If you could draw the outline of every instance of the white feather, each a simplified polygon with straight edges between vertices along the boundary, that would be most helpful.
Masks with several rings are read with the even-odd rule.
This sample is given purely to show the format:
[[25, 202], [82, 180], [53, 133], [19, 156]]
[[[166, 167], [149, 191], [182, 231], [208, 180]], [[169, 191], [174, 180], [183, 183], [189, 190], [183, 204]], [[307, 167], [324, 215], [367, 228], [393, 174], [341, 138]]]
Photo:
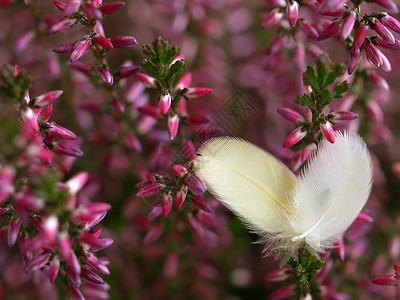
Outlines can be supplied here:
[[270, 154], [244, 140], [223, 137], [209, 140], [198, 150], [199, 155], [195, 160], [196, 173], [214, 196], [236, 214], [253, 230], [257, 232], [276, 232], [281, 230], [279, 210], [288, 210], [288, 196], [297, 183], [297, 178], [288, 168]]
[[332, 246], [338, 236], [346, 231], [364, 206], [369, 196], [372, 184], [372, 170], [369, 153], [361, 137], [355, 133], [348, 132], [343, 135], [338, 131], [335, 136], [335, 143], [332, 144], [325, 140], [320, 144], [317, 154], [310, 161], [305, 170], [301, 174], [300, 183], [294, 191], [293, 204], [291, 210], [293, 214], [288, 217], [293, 230], [286, 235], [292, 235], [292, 241], [304, 240], [313, 250], [321, 250]]
[[249, 228], [261, 235], [263, 239], [268, 241], [274, 250], [292, 253], [304, 244], [311, 250], [318, 252], [332, 246], [337, 237], [350, 226], [368, 199], [372, 183], [372, 169], [369, 154], [364, 141], [355, 133], [335, 133], [336, 141], [332, 144], [325, 140], [320, 143], [317, 153], [311, 160], [299, 178], [274, 157], [257, 147], [243, 140], [225, 137], [212, 139], [202, 145], [195, 160], [195, 172], [206, 185], [211, 193], [244, 221]]

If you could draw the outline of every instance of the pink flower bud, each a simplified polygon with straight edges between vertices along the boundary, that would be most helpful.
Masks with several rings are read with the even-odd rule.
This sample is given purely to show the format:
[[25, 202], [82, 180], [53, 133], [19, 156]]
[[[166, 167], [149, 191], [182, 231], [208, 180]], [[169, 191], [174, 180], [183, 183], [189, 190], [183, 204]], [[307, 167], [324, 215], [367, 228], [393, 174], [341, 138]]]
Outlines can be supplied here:
[[171, 96], [167, 91], [166, 93], [162, 93], [159, 100], [159, 107], [162, 114], [167, 114], [171, 105]]
[[69, 284], [68, 287], [68, 292], [70, 293], [72, 300], [85, 300], [85, 298], [82, 294], [78, 287], [72, 284]]
[[15, 171], [13, 167], [9, 166], [0, 166], [0, 203], [1, 203], [9, 197], [14, 191], [14, 184], [13, 184], [15, 176]]
[[394, 1], [390, 0], [373, 0], [371, 1], [381, 6], [387, 10], [388, 12], [393, 13], [398, 13], [398, 8]]
[[330, 122], [328, 121], [324, 121], [320, 123], [320, 128], [322, 132], [324, 137], [331, 143], [333, 143], [335, 142], [335, 138], [334, 131]]
[[351, 75], [355, 70], [358, 64], [361, 54], [361, 49], [359, 48], [354, 51], [353, 48], [350, 52], [350, 54], [347, 69], [348, 74]]
[[345, 40], [350, 34], [354, 27], [356, 15], [357, 14], [353, 11], [352, 11], [345, 17], [341, 31], [341, 35], [340, 36], [342, 40]]
[[384, 118], [383, 113], [378, 103], [377, 103], [373, 100], [369, 100], [367, 103], [367, 112], [369, 116], [374, 123], [382, 123]]
[[279, 10], [280, 9], [276, 8], [274, 9], [264, 17], [263, 22], [261, 26], [261, 29], [266, 29], [276, 25], [281, 21], [283, 17], [283, 13], [279, 12]]
[[56, 34], [64, 31], [68, 29], [77, 22], [76, 21], [75, 19], [66, 18], [68, 19], [63, 19], [54, 24], [48, 31], [47, 34], [50, 35]]
[[319, 35], [317, 30], [316, 30], [314, 26], [306, 22], [301, 22], [301, 27], [300, 27], [303, 32], [307, 35], [307, 37], [313, 40], [317, 40], [318, 36]]
[[116, 2], [107, 3], [100, 6], [99, 7], [99, 8], [103, 15], [108, 15], [112, 14], [116, 12], [125, 6], [125, 2], [121, 1], [114, 1]]
[[103, 274], [108, 275], [111, 273], [110, 272], [107, 267], [102, 261], [92, 254], [88, 252], [84, 258], [83, 257], [83, 261], [87, 266], [88, 268], [94, 271]]
[[104, 65], [100, 67], [99, 72], [100, 77], [107, 85], [111, 86], [113, 83], [113, 76], [111, 70], [106, 66]]
[[267, 273], [264, 277], [264, 279], [265, 281], [274, 282], [284, 281], [292, 276], [293, 276], [293, 274], [290, 270], [286, 268], [281, 268], [283, 269], [276, 269]]
[[137, 40], [134, 37], [130, 36], [117, 36], [110, 39], [110, 40], [112, 44], [115, 48], [129, 48], [137, 46], [138, 44]]
[[342, 261], [344, 261], [345, 257], [345, 248], [344, 241], [342, 236], [340, 236], [337, 241], [336, 241], [334, 250], [337, 257]]
[[298, 18], [299, 4], [295, 1], [292, 2], [288, 2], [286, 9], [286, 13], [289, 24], [292, 28], [295, 26]]
[[192, 142], [191, 141], [187, 141], [183, 144], [182, 151], [183, 149], [183, 153], [188, 160], [190, 160], [196, 157], [197, 153], [196, 154], [196, 150]]
[[373, 83], [379, 88], [386, 89], [384, 90], [389, 90], [389, 86], [387, 82], [383, 77], [379, 75], [375, 72], [372, 71], [368, 73], [368, 79]]
[[156, 79], [148, 75], [141, 73], [136, 73], [136, 78], [143, 84], [148, 88], [156, 88], [158, 87]]
[[209, 88], [205, 87], [193, 87], [189, 88], [184, 92], [183, 96], [188, 99], [197, 98], [205, 96], [211, 93], [212, 93], [213, 90]]
[[66, 155], [70, 156], [79, 157], [83, 156], [83, 152], [80, 149], [69, 143], [59, 142], [55, 142], [57, 143], [53, 143], [53, 150], [54, 152], [62, 155]]
[[86, 278], [85, 279], [90, 281], [96, 284], [104, 284], [104, 280], [98, 275], [91, 271], [85, 268], [82, 268], [81, 270], [81, 274], [82, 278]]
[[64, 92], [61, 90], [54, 90], [56, 91], [52, 91], [39, 96], [33, 99], [34, 103], [36, 107], [43, 107], [51, 103], [59, 97]]
[[47, 123], [47, 127], [48, 126], [45, 130], [47, 134], [65, 139], [69, 140], [73, 140], [77, 138], [77, 137], [74, 133], [67, 129], [53, 122], [49, 123]]
[[81, 205], [75, 209], [76, 210], [72, 213], [72, 217], [74, 221], [78, 223], [87, 222], [91, 222], [96, 216], [97, 215], [101, 214], [102, 215], [106, 212], [111, 209], [111, 205], [109, 203], [97, 202], [95, 203], [89, 203]]
[[48, 262], [50, 258], [51, 254], [52, 253], [48, 253], [42, 252], [42, 253], [33, 258], [25, 265], [24, 270], [26, 272], [31, 272], [39, 269], [45, 266]]
[[71, 177], [66, 183], [65, 181], [65, 187], [68, 191], [70, 195], [76, 195], [83, 187], [86, 183], [89, 177], [89, 175], [87, 172], [83, 171], [81, 172], [80, 172]]
[[182, 165], [176, 164], [172, 166], [172, 170], [176, 176], [181, 177], [182, 177], [188, 173], [187, 169]]
[[171, 61], [171, 62], [169, 66], [170, 67], [176, 62], [182, 60], [186, 59], [185, 58], [184, 54], [182, 53], [178, 55]]
[[372, 280], [372, 283], [379, 285], [388, 286], [396, 286], [398, 285], [398, 281], [396, 277], [393, 275], [387, 275], [383, 276], [376, 278]]
[[49, 272], [50, 282], [53, 283], [58, 276], [60, 268], [60, 261], [56, 255], [50, 262], [50, 268]]
[[377, 51], [382, 61], [382, 66], [381, 64], [382, 69], [386, 72], [391, 72], [392, 68], [390, 62], [386, 56], [378, 49], [376, 48]]
[[284, 38], [280, 35], [278, 34], [271, 43], [268, 48], [266, 52], [266, 55], [273, 55], [277, 53], [282, 49], [285, 44], [285, 42]]
[[179, 208], [182, 206], [186, 198], [188, 191], [188, 186], [184, 185], [183, 185], [177, 190], [175, 198], [176, 207]]
[[313, 153], [317, 150], [317, 147], [315, 143], [313, 143], [311, 144], [306, 146], [301, 153], [301, 162], [304, 163], [309, 160], [309, 159]]
[[53, 49], [52, 51], [57, 53], [64, 54], [68, 54], [72, 53], [76, 46], [76, 43], [74, 42], [72, 43], [68, 43], [59, 45], [54, 48]]
[[53, 243], [57, 235], [58, 229], [59, 224], [58, 219], [55, 215], [53, 215], [46, 217], [43, 221], [43, 233], [45, 237], [47, 243], [50, 245]]
[[20, 73], [20, 67], [18, 65], [14, 65], [14, 68], [13, 75], [16, 76]]
[[158, 201], [152, 206], [147, 215], [147, 219], [151, 220], [161, 215], [162, 213], [162, 202]]
[[143, 242], [144, 245], [148, 245], [153, 243], [160, 237], [163, 232], [163, 227], [160, 225], [156, 224], [151, 226], [144, 237]]
[[50, 77], [54, 79], [58, 79], [60, 74], [60, 64], [58, 59], [55, 54], [49, 53], [46, 59], [46, 69], [48, 72]]
[[178, 269], [178, 256], [176, 253], [172, 252], [170, 253], [169, 253], [165, 261], [163, 268], [163, 275], [168, 278], [170, 278], [176, 276]]
[[373, 223], [374, 219], [370, 216], [366, 214], [362, 213], [359, 213], [354, 222], [369, 223]]
[[307, 133], [302, 126], [297, 128], [287, 137], [282, 146], [285, 148], [291, 147], [292, 146], [296, 144], [305, 137]]
[[99, 8], [91, 3], [85, 2], [82, 6], [83, 10], [86, 14], [92, 18], [99, 20], [100, 19], [104, 16], [103, 15]]
[[388, 28], [393, 31], [397, 33], [400, 33], [400, 22], [396, 19], [389, 15], [387, 15], [381, 19], [380, 20], [381, 23]]
[[71, 62], [75, 62], [76, 61], [86, 54], [89, 50], [91, 42], [90, 39], [85, 39], [81, 41], [77, 43], [76, 42], [75, 48], [71, 54], [70, 59]]
[[283, 107], [279, 107], [277, 110], [278, 113], [287, 120], [292, 122], [295, 123], [301, 123], [305, 121], [303, 116], [301, 114], [294, 110], [289, 108]]
[[293, 293], [295, 290], [295, 289], [294, 285], [289, 285], [274, 291], [274, 292], [269, 295], [269, 299], [272, 300], [280, 300], [293, 298]]
[[111, 102], [111, 106], [116, 113], [122, 114], [125, 110], [125, 105], [121, 100], [117, 98], [113, 98]]
[[400, 41], [396, 39], [395, 38], [395, 43], [393, 44], [388, 43], [388, 42], [381, 37], [378, 37], [376, 40], [377, 43], [379, 47], [394, 50], [400, 50]]
[[340, 27], [339, 23], [337, 21], [333, 21], [320, 33], [317, 39], [317, 41], [322, 41], [327, 39], [333, 36], [339, 31]]
[[363, 24], [361, 24], [357, 30], [356, 33], [353, 43], [352, 47], [352, 51], [355, 51], [360, 48], [363, 44], [367, 35], [369, 28], [369, 27]]
[[176, 136], [178, 131], [179, 125], [179, 116], [176, 114], [171, 114], [168, 116], [167, 123], [167, 129], [169, 137], [170, 140], [172, 141]]
[[159, 109], [155, 107], [149, 106], [138, 107], [139, 112], [143, 114], [144, 115], [149, 116], [153, 118], [158, 118], [159, 116]]
[[382, 59], [374, 45], [370, 42], [366, 42], [365, 45], [364, 49], [365, 49], [367, 59], [371, 65], [377, 68], [381, 66], [382, 64]]
[[106, 49], [113, 49], [113, 44], [105, 37], [97, 33], [92, 37], [92, 38], [95, 43]]
[[183, 75], [176, 84], [174, 89], [175, 91], [182, 90], [185, 88], [188, 88], [192, 80], [192, 75], [191, 73], [187, 73]]
[[109, 246], [113, 243], [113, 240], [108, 238], [100, 239], [99, 240], [99, 236], [101, 232], [101, 230], [99, 230], [93, 233], [84, 232], [81, 232], [79, 237], [80, 241], [90, 246], [89, 251], [94, 252], [100, 251], [101, 250]]
[[140, 69], [140, 67], [136, 66], [121, 66], [118, 70], [116, 75], [120, 78], [125, 78], [137, 73]]
[[89, 65], [88, 64], [77, 61], [75, 62], [67, 62], [67, 65], [71, 68], [84, 74], [88, 76], [91, 76], [92, 74], [92, 67]]
[[136, 153], [140, 153], [142, 151], [142, 147], [140, 142], [136, 136], [132, 133], [127, 133], [123, 138], [123, 142], [126, 147], [132, 151]]
[[8, 233], [7, 238], [9, 247], [12, 247], [15, 243], [17, 239], [19, 231], [20, 223], [19, 219], [11, 218], [10, 217], [8, 229]]
[[33, 39], [35, 35], [35, 33], [31, 31], [30, 31], [21, 35], [18, 39], [14, 47], [14, 51], [17, 53], [19, 53], [26, 49], [29, 44]]
[[187, 116], [186, 121], [192, 125], [201, 125], [209, 123], [211, 121], [209, 117], [201, 114], [189, 114], [191, 115]]
[[66, 3], [58, 0], [53, 0], [53, 3], [59, 10], [64, 11], [66, 7]]
[[348, 111], [336, 111], [338, 112], [333, 112], [330, 116], [330, 121], [334, 123], [338, 123], [348, 121], [354, 120], [354, 119], [358, 118], [358, 114]]
[[374, 18], [374, 22], [371, 27], [371, 28], [379, 34], [382, 38], [388, 42], [388, 43], [393, 44], [395, 43], [395, 39], [393, 35], [379, 20], [375, 19]]
[[194, 194], [200, 194], [204, 193], [207, 189], [205, 185], [197, 176], [194, 175], [190, 175], [186, 178], [186, 182], [190, 189]]
[[296, 67], [299, 71], [303, 71], [305, 68], [305, 59], [306, 55], [304, 46], [300, 43], [298, 43], [294, 49], [293, 54], [293, 60]]
[[172, 205], [173, 198], [173, 194], [172, 191], [167, 191], [169, 192], [164, 192], [162, 196], [162, 212], [163, 216], [167, 216], [171, 209]]
[[204, 229], [198, 221], [194, 218], [192, 214], [189, 214], [188, 218], [187, 219], [188, 225], [189, 227], [198, 238], [203, 238], [204, 234]]
[[164, 187], [165, 187], [164, 185], [157, 182], [156, 183], [152, 183], [147, 185], [140, 189], [138, 193], [137, 192], [136, 197], [140, 198], [142, 197], [144, 198], [149, 197], [156, 194]]
[[397, 276], [399, 277], [400, 275], [400, 265], [395, 264], [393, 267], [394, 267], [396, 275]]
[[312, 119], [313, 115], [312, 114], [312, 110], [308, 107], [306, 107], [305, 117], [305, 121], [310, 124], [312, 123]]
[[329, 1], [324, 1], [322, 5], [320, 6], [319, 11], [321, 14], [334, 13], [335, 13], [342, 10], [343, 6], [347, 1], [348, 0], [327, 0]]
[[210, 213], [211, 211], [210, 207], [209, 206], [204, 200], [201, 196], [197, 195], [191, 195], [190, 197], [189, 195], [189, 200], [196, 206], [202, 210], [203, 210]]

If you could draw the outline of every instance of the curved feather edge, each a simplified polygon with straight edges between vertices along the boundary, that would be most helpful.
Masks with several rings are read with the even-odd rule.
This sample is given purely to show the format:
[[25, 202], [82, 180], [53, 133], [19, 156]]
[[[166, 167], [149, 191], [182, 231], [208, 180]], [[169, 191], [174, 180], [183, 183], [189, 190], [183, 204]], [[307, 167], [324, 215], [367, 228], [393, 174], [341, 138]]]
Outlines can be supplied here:
[[211, 139], [201, 146], [198, 151], [198, 155], [194, 161], [196, 175], [204, 182], [211, 193], [241, 219], [250, 230], [262, 236], [267, 233], [273, 233], [281, 230], [283, 221], [280, 212], [281, 210], [290, 213], [288, 209], [290, 201], [288, 196], [298, 183], [297, 177], [282, 163], [270, 154], [246, 141], [236, 138], [220, 137]]
[[298, 248], [304, 246], [316, 254], [332, 247], [338, 237], [346, 231], [363, 208], [369, 197], [372, 186], [372, 166], [369, 153], [364, 140], [355, 132], [336, 132], [334, 145], [325, 140], [320, 143], [316, 154], [312, 157], [300, 176], [299, 183], [294, 191], [290, 209], [293, 213], [288, 215], [281, 211], [281, 216], [286, 219], [282, 231], [275, 235], [265, 234], [264, 238], [269, 240], [274, 251], [288, 251], [294, 254]]

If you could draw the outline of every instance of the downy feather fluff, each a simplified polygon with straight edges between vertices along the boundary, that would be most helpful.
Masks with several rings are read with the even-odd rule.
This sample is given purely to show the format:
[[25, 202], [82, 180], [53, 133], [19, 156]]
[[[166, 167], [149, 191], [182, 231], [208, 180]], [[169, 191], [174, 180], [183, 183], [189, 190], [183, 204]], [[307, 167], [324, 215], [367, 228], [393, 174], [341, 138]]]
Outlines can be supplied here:
[[213, 138], [201, 146], [194, 162], [196, 175], [206, 184], [209, 191], [243, 221], [249, 229], [259, 234], [269, 250], [294, 255], [295, 251], [304, 244], [307, 248], [316, 253], [332, 247], [338, 236], [346, 231], [366, 203], [370, 193], [372, 182], [372, 169], [369, 154], [364, 142], [358, 134], [350, 132], [343, 133], [337, 132], [334, 145], [325, 140], [319, 144], [317, 152], [310, 160], [299, 177], [298, 177], [283, 164], [270, 154], [244, 140], [227, 137]]

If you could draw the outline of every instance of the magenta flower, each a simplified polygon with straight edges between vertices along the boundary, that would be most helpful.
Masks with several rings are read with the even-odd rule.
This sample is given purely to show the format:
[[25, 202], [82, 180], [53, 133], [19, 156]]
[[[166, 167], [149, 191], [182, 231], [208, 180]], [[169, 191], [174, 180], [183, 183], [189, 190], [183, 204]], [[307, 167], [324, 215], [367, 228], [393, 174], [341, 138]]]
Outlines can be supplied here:
[[305, 137], [307, 133], [302, 126], [301, 126], [297, 128], [287, 137], [282, 146], [285, 148], [291, 147], [292, 146], [296, 144]]
[[296, 1], [292, 1], [287, 4], [286, 11], [287, 18], [290, 26], [293, 28], [296, 24], [298, 17], [299, 6], [297, 2]]
[[379, 285], [390, 286], [397, 286], [400, 278], [400, 265], [395, 264], [393, 267], [395, 271], [395, 275], [387, 275], [376, 278], [372, 280], [372, 283]]

